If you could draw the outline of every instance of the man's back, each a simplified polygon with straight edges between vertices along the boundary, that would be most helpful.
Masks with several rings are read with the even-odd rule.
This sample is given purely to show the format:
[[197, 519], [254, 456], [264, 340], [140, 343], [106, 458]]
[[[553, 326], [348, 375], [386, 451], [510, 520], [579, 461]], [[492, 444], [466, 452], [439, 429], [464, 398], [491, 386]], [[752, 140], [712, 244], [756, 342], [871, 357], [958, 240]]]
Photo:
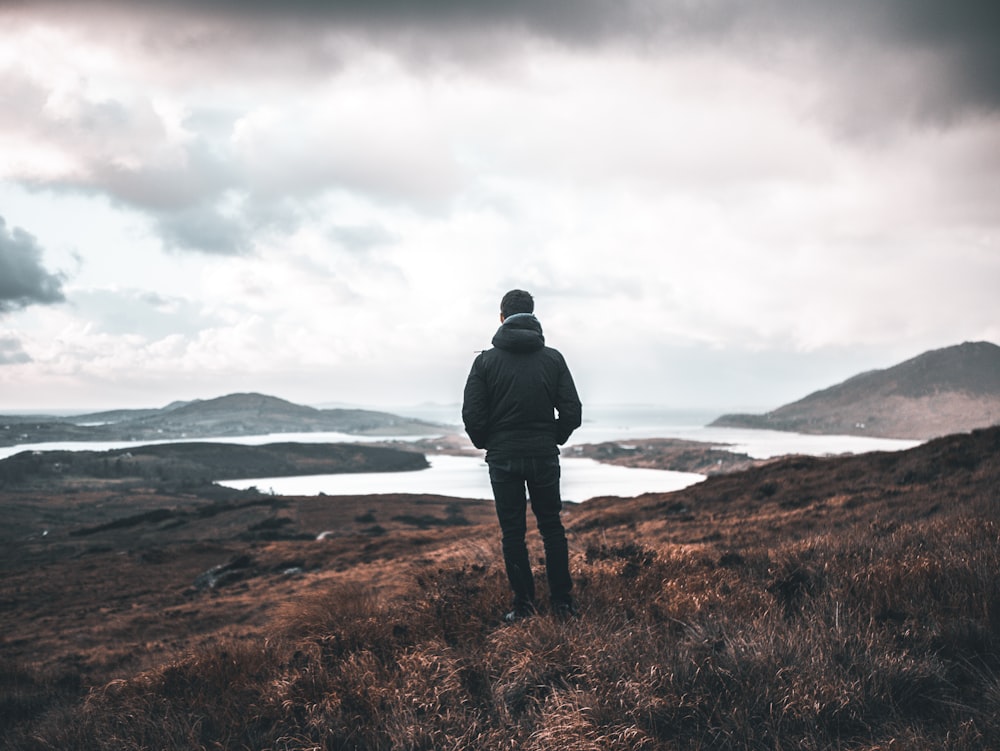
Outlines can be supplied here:
[[581, 406], [572, 377], [561, 353], [545, 344], [540, 323], [532, 314], [521, 313], [507, 317], [493, 339], [494, 347], [481, 353], [475, 360], [466, 385], [463, 408], [463, 419], [468, 433], [476, 447], [488, 449], [488, 456], [540, 456], [558, 454], [558, 448], [581, 423], [582, 415]]

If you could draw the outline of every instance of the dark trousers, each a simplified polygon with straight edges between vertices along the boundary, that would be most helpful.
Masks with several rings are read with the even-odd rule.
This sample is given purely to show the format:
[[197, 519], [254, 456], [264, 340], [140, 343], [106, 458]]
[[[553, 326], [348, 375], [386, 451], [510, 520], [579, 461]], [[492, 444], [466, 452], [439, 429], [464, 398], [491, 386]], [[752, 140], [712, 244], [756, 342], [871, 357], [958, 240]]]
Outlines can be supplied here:
[[506, 571], [513, 594], [515, 607], [534, 607], [535, 589], [525, 540], [526, 532], [526, 507], [529, 499], [544, 546], [546, 574], [552, 604], [570, 604], [572, 584], [569, 569], [567, 540], [560, 516], [562, 504], [560, 493], [560, 468], [558, 455], [488, 460], [491, 484], [493, 489], [497, 514], [502, 534], [502, 547]]

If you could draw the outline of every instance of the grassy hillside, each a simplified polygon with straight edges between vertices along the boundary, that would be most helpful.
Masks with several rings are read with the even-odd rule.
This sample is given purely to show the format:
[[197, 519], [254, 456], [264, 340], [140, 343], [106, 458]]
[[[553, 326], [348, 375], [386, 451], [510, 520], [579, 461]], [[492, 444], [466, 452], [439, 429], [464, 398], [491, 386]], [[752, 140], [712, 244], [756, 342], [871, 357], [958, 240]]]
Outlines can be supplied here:
[[927, 352], [890, 368], [863, 373], [762, 415], [735, 414], [723, 415], [711, 424], [717, 426], [781, 430], [805, 433], [863, 435], [893, 438], [924, 439], [1000, 424], [1000, 346], [987, 342], [967, 342], [960, 345]]
[[[507, 597], [492, 523], [422, 530], [401, 526], [374, 538], [358, 530], [324, 542], [282, 541], [249, 547], [260, 570], [254, 578], [190, 596], [190, 606], [230, 616], [219, 630], [159, 652], [157, 659], [84, 673], [65, 662], [33, 660], [24, 648], [0, 670], [0, 714], [14, 719], [1, 736], [5, 747], [17, 749], [775, 749], [993, 749], [1000, 744], [1000, 428], [936, 440], [911, 451], [826, 459], [792, 459], [707, 481], [678, 493], [596, 499], [567, 511], [581, 617], [563, 622], [544, 612], [523, 624], [504, 625], [499, 618]], [[273, 555], [303, 555], [300, 576], [280, 576]], [[250, 598], [267, 609], [266, 617], [224, 607]], [[183, 608], [177, 604], [159, 620], [183, 622]]]

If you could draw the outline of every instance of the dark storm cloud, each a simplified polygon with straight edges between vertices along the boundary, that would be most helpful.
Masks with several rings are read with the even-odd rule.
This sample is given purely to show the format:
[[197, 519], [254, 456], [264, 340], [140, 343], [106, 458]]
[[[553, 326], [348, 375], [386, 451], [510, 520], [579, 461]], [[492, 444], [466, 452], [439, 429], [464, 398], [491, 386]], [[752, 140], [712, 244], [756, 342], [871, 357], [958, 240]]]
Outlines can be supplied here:
[[62, 289], [63, 275], [46, 272], [41, 261], [41, 249], [32, 235], [19, 228], [7, 229], [5, 220], [0, 216], [0, 314], [22, 309], [35, 304], [51, 304], [65, 301]]
[[934, 90], [919, 93], [919, 106], [930, 110], [1000, 108], [1000, 4], [992, 0], [633, 0], [435, 0], [290, 0], [280, 3], [262, 0], [156, 0], [140, 5], [117, 0], [95, 3], [44, 0], [31, 8], [47, 7], [89, 23], [79, 10], [90, 5], [111, 10], [122, 18], [147, 15], [154, 21], [146, 33], [150, 44], [183, 56], [215, 54], [220, 46], [250, 45], [256, 50], [297, 41], [302, 55], [323, 69], [339, 58], [329, 45], [329, 36], [353, 36], [393, 47], [397, 53], [426, 58], [481, 57], [520, 47], [515, 40], [524, 35], [547, 38], [573, 47], [622, 43], [650, 52], [672, 51], [693, 45], [725, 45], [734, 51], [749, 50], [764, 57], [783, 43], [811, 48], [821, 69], [838, 69], [853, 57], [870, 58], [869, 67], [856, 63], [850, 74], [852, 85], [877, 88], [893, 63], [885, 61], [886, 54], [929, 70], [904, 84], [892, 79], [880, 85], [926, 87]]
[[[860, 97], [889, 95], [892, 99], [884, 103], [889, 109], [909, 98], [916, 114], [949, 118], [963, 109], [994, 110], [1000, 107], [1000, 5], [992, 0], [956, 0], [944, 3], [937, 0], [842, 0], [833, 3], [826, 0], [761, 0], [739, 6], [729, 32], [744, 40], [756, 39], [763, 46], [779, 38], [814, 46], [821, 68], [834, 77], [840, 72]], [[900, 72], [891, 70], [894, 66], [913, 69], [914, 75], [893, 80]], [[726, 3], [712, 3], [717, 9], [730, 4]], [[898, 91], [904, 86], [911, 91]]]
[[952, 0], [948, 2], [933, 0], [894, 0], [890, 5], [896, 13], [888, 20], [889, 34], [908, 46], [927, 47], [944, 55], [952, 69], [952, 82], [956, 88], [954, 95], [968, 102], [975, 102], [993, 108], [1000, 107], [1000, 4], [992, 0]]
[[[565, 38], [595, 39], [614, 32], [647, 26], [650, 16], [660, 16], [664, 11], [660, 4], [633, 0], [511, 0], [501, 3], [490, 0], [437, 0], [417, 2], [410, 0], [296, 0], [279, 3], [262, 0], [243, 2], [239, 0], [168, 0], [146, 4], [164, 9], [227, 19], [238, 23], [258, 21], [340, 25], [369, 31], [431, 28], [439, 30], [496, 27], [523, 28]], [[121, 7], [132, 3], [111, 3]], [[667, 12], [677, 11], [668, 7]]]

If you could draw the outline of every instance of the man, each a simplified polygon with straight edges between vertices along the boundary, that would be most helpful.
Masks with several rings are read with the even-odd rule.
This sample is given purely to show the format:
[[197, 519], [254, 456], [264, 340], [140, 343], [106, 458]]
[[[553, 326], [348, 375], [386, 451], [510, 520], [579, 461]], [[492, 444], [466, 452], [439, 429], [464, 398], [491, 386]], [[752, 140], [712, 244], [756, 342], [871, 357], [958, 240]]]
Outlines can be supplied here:
[[501, 531], [504, 563], [513, 598], [513, 608], [504, 618], [512, 622], [530, 616], [536, 611], [534, 582], [525, 541], [528, 498], [544, 545], [546, 574], [553, 612], [562, 617], [574, 614], [566, 535], [560, 517], [561, 510], [559, 448], [582, 422], [582, 406], [564, 357], [556, 350], [546, 346], [540, 323], [534, 315], [534, 300], [528, 292], [514, 289], [504, 295], [500, 309], [501, 325], [492, 340], [493, 348], [480, 353], [474, 361], [464, 390], [463, 419], [466, 431], [476, 448], [484, 448]]

